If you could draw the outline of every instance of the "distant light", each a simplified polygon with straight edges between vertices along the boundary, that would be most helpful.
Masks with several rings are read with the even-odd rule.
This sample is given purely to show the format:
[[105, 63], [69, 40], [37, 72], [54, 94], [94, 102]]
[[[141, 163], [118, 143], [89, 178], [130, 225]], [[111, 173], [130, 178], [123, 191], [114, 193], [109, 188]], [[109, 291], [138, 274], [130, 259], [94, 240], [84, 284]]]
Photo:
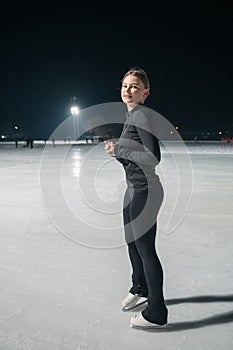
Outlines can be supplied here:
[[218, 131], [220, 132], [217, 134], [222, 135], [222, 131]]
[[18, 130], [18, 126], [17, 125], [13, 127], [15, 128], [13, 129]]
[[7, 137], [5, 135], [1, 135], [1, 139], [5, 139]]
[[71, 114], [73, 115], [77, 115], [79, 112], [79, 108], [77, 106], [73, 106], [69, 109], [71, 110]]
[[179, 130], [179, 126], [176, 126], [175, 129], [178, 130]]

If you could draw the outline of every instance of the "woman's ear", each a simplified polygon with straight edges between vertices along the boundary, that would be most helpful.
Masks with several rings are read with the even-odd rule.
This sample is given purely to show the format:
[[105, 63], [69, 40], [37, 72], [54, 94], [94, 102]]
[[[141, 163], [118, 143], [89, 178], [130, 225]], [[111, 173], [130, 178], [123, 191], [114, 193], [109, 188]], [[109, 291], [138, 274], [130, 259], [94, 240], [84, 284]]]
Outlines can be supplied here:
[[143, 96], [144, 98], [144, 102], [148, 96], [149, 96], [150, 92], [149, 88], [147, 89], [145, 89]]

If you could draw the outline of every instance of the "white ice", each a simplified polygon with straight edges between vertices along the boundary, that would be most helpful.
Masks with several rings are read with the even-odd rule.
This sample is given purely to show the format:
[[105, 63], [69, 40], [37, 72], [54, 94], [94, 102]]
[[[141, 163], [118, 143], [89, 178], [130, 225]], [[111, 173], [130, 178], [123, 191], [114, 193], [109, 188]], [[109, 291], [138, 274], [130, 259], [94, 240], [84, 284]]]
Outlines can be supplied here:
[[121, 301], [130, 287], [131, 272], [123, 234], [121, 208], [125, 184], [123, 171], [120, 164], [106, 155], [103, 144], [93, 145], [78, 144], [72, 146], [59, 143], [54, 147], [48, 142], [47, 146], [36, 142], [34, 148], [15, 147], [13, 143], [0, 144], [1, 215], [0, 278], [1, 283], [0, 302], [0, 350], [7, 350], [140, 350], [158, 349], [163, 350], [214, 350], [220, 349], [229, 350], [233, 348], [233, 271], [232, 267], [233, 227], [233, 148], [230, 144], [189, 142], [185, 145], [162, 145], [162, 160], [157, 169], [165, 190], [165, 197], [159, 218], [157, 240], [156, 244], [164, 270], [164, 292], [169, 311], [169, 328], [162, 331], [156, 330], [148, 331], [129, 328], [129, 319], [134, 312], [121, 312]]

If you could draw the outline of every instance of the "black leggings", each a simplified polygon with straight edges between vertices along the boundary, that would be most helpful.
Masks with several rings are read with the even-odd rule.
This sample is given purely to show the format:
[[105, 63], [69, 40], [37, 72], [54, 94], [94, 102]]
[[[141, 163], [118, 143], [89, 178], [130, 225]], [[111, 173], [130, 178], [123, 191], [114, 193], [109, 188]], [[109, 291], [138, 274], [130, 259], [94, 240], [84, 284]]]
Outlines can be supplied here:
[[132, 267], [132, 285], [130, 292], [134, 294], [139, 294], [148, 297], [148, 305], [142, 313], [145, 319], [153, 323], [166, 323], [167, 317], [167, 309], [165, 305], [163, 294], [163, 272], [161, 264], [156, 251], [155, 243], [158, 213], [163, 200], [163, 189], [161, 184], [158, 180], [158, 184], [147, 192], [135, 192], [129, 186], [125, 192], [123, 215], [124, 221], [125, 237], [128, 247], [129, 256]]

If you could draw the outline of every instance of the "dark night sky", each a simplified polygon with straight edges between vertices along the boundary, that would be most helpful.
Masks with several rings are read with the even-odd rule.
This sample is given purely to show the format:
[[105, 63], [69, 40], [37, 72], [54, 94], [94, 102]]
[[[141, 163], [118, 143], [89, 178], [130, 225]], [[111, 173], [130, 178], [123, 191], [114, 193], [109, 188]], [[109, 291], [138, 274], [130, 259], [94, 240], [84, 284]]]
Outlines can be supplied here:
[[232, 42], [233, 26], [232, 5], [220, 1], [217, 5], [210, 3], [189, 2], [185, 5], [156, 5], [154, 10], [147, 6], [140, 8], [135, 4], [127, 10], [123, 4], [116, 9], [82, 9], [79, 4], [73, 5], [59, 5], [31, 8], [21, 3], [17, 5], [11, 4], [1, 15], [1, 54], [0, 117], [1, 123], [0, 132], [12, 131], [14, 125], [18, 125], [25, 135], [41, 138], [47, 137], [69, 114], [70, 97], [76, 95], [81, 108], [102, 103], [120, 101], [119, 87], [122, 76], [131, 66], [140, 66], [148, 72], [151, 82], [151, 94], [147, 102], [147, 106], [159, 112], [171, 122], [189, 130], [217, 130], [221, 128], [233, 128], [232, 107]]

